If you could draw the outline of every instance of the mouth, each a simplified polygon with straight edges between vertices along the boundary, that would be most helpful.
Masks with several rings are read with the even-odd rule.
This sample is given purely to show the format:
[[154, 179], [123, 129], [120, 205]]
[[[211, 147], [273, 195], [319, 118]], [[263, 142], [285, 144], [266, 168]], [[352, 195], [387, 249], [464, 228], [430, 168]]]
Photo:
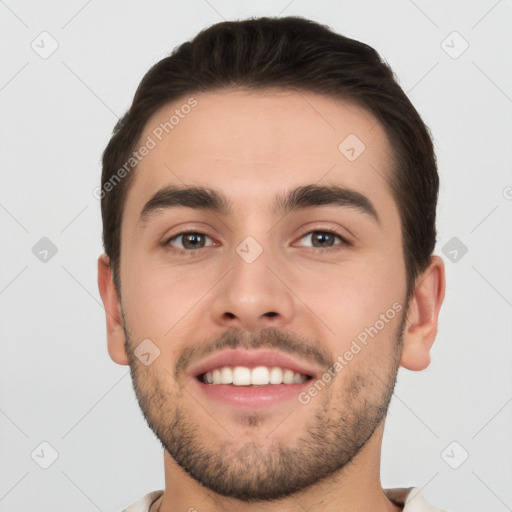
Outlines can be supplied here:
[[311, 376], [298, 372], [288, 368], [259, 366], [252, 368], [241, 366], [232, 367], [228, 366], [223, 366], [201, 374], [197, 378], [205, 384], [220, 385], [220, 384], [236, 386], [258, 386], [299, 384], [312, 378]]
[[188, 374], [195, 386], [210, 399], [217, 400], [231, 406], [240, 407], [252, 407], [266, 406], [284, 400], [296, 398], [300, 392], [319, 372], [314, 368], [286, 354], [267, 350], [242, 350], [238, 349], [225, 351], [210, 358], [194, 367]]

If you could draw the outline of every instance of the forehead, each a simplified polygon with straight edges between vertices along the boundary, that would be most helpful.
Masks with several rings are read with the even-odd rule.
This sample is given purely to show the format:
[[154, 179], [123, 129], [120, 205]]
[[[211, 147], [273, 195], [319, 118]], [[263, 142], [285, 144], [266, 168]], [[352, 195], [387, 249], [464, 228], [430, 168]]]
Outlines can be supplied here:
[[147, 200], [162, 187], [173, 184], [183, 186], [210, 185], [224, 190], [236, 210], [242, 213], [264, 207], [276, 194], [298, 186], [310, 184], [337, 184], [362, 192], [385, 209], [392, 199], [387, 179], [391, 171], [392, 151], [383, 127], [369, 111], [353, 103], [313, 93], [270, 89], [254, 91], [230, 89], [186, 96], [159, 109], [148, 121], [137, 147], [145, 145], [151, 148], [137, 166], [126, 200], [125, 213], [134, 215], [140, 212]]

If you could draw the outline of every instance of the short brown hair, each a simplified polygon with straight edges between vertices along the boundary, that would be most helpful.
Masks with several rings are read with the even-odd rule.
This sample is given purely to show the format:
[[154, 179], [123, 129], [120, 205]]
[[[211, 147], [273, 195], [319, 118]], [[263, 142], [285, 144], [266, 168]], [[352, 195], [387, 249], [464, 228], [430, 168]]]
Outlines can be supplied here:
[[128, 173], [113, 186], [105, 187], [129, 159], [140, 138], [148, 119], [164, 105], [190, 94], [234, 87], [255, 89], [278, 88], [318, 93], [331, 97], [355, 102], [369, 111], [382, 123], [392, 147], [395, 165], [389, 182], [399, 210], [402, 226], [402, 242], [407, 275], [407, 298], [412, 293], [417, 275], [427, 267], [436, 243], [436, 208], [439, 184], [435, 154], [429, 130], [399, 85], [392, 70], [372, 47], [334, 32], [328, 27], [300, 17], [258, 18], [218, 23], [200, 32], [192, 41], [184, 43], [150, 69], [142, 79], [129, 109], [116, 125], [111, 138], [103, 154], [101, 208], [103, 223], [103, 240], [105, 251], [110, 259], [116, 291], [120, 294], [120, 236], [124, 202], [134, 172]]

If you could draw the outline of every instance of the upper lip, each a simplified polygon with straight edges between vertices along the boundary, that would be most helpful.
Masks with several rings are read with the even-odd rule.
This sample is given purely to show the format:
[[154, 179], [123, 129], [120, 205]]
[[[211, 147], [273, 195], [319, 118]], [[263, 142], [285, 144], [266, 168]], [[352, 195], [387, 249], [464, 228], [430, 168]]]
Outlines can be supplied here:
[[189, 372], [193, 377], [197, 377], [209, 371], [227, 366], [233, 367], [238, 366], [242, 366], [251, 368], [259, 366], [272, 367], [279, 367], [292, 370], [299, 373], [312, 377], [317, 373], [316, 370], [304, 363], [297, 361], [289, 355], [276, 351], [255, 349], [251, 350], [241, 349], [223, 351], [207, 358], [191, 368]]

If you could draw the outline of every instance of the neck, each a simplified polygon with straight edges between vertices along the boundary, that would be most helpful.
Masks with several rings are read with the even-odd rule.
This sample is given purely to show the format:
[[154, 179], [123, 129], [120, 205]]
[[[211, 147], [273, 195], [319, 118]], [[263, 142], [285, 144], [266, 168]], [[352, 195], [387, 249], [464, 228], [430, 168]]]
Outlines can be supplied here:
[[222, 512], [228, 510], [236, 510], [240, 512], [302, 512], [306, 510], [321, 510], [325, 512], [361, 512], [369, 510], [383, 512], [400, 512], [402, 507], [395, 505], [386, 497], [380, 482], [380, 465], [381, 447], [384, 424], [383, 421], [366, 444], [347, 466], [338, 472], [308, 488], [281, 499], [272, 501], [247, 502], [219, 495], [207, 489], [190, 477], [174, 460], [166, 450], [164, 456], [165, 478], [165, 492], [150, 512], [176, 512], [180, 511], [201, 512]]

